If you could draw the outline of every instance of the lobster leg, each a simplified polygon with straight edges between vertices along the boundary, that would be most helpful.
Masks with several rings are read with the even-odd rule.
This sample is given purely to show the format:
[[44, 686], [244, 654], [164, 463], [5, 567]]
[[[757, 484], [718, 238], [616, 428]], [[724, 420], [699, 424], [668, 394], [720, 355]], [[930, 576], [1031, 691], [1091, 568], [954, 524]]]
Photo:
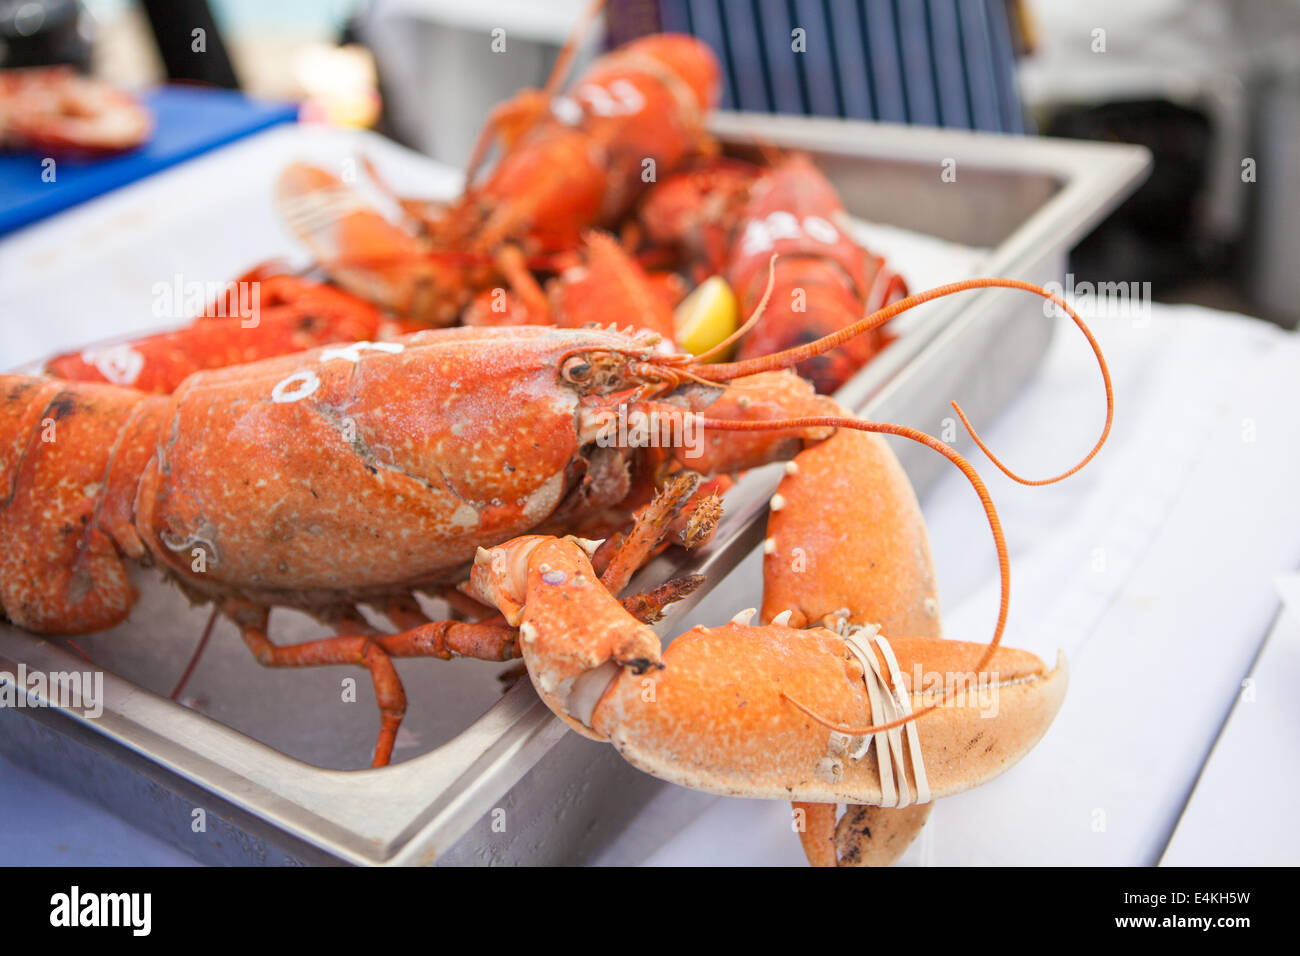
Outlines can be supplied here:
[[468, 657], [501, 662], [517, 656], [515, 630], [499, 625], [434, 620], [395, 634], [379, 634], [356, 612], [341, 611], [335, 616], [336, 626], [345, 632], [333, 637], [284, 646], [274, 645], [267, 635], [268, 608], [229, 600], [222, 609], [239, 626], [242, 638], [259, 663], [268, 667], [303, 667], [352, 664], [366, 668], [371, 676], [382, 720], [371, 766], [386, 766], [391, 760], [393, 745], [407, 706], [402, 683], [391, 660], [395, 657], [434, 657], [446, 660], [455, 657]]
[[266, 633], [268, 613], [266, 609], [229, 602], [225, 610], [239, 626], [243, 640], [259, 663], [268, 667], [302, 667], [341, 664], [354, 664], [364, 667], [370, 672], [381, 717], [381, 724], [371, 766], [380, 767], [389, 764], [395, 739], [406, 709], [406, 696], [400, 679], [390, 657], [370, 635], [341, 636], [281, 647], [271, 643]]
[[392, 598], [378, 605], [377, 608], [391, 623], [404, 630], [416, 628], [430, 621], [413, 596], [407, 595], [402, 597]]
[[628, 596], [622, 599], [622, 606], [637, 620], [647, 624], [657, 622], [662, 616], [664, 608], [673, 603], [684, 598], [697, 589], [705, 580], [705, 576], [700, 574], [689, 574], [668, 581], [648, 591]]
[[433, 657], [444, 660], [463, 657], [495, 662], [506, 661], [518, 657], [516, 631], [499, 624], [451, 621], [430, 621], [425, 624], [399, 633], [377, 636], [376, 641], [393, 657]]
[[673, 477], [647, 506], [639, 511], [632, 530], [621, 542], [601, 575], [601, 583], [614, 595], [620, 594], [634, 575], [654, 553], [659, 544], [669, 532], [673, 519], [686, 505], [699, 486], [700, 478], [693, 472]]

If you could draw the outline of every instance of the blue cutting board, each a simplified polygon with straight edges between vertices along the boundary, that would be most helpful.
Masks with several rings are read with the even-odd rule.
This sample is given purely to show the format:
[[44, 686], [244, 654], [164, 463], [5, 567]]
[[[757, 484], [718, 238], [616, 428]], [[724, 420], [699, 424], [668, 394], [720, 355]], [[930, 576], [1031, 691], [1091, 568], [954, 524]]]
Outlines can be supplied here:
[[88, 160], [56, 157], [55, 182], [42, 181], [43, 157], [32, 153], [0, 153], [0, 236], [4, 234], [223, 145], [280, 123], [295, 121], [298, 112], [296, 104], [257, 102], [233, 91], [179, 86], [160, 88], [142, 97], [156, 117], [153, 138], [140, 149], [116, 157]]

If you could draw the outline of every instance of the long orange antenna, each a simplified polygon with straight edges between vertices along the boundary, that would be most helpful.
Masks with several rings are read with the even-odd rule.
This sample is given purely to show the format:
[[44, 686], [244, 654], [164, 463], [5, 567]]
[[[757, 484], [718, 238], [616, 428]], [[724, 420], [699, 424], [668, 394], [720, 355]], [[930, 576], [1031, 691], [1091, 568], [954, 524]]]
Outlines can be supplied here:
[[554, 64], [543, 91], [548, 98], [555, 96], [567, 78], [578, 49], [589, 28], [605, 5], [605, 0], [594, 0], [572, 29]]
[[[984, 482], [974, 468], [959, 452], [930, 435], [905, 426], [840, 417], [808, 417], [761, 421], [732, 421], [696, 416], [697, 423], [704, 428], [732, 431], [756, 431], [836, 427], [842, 427], [906, 438], [924, 445], [941, 454], [959, 468], [974, 488], [984, 509], [993, 536], [998, 558], [1001, 592], [1000, 604], [993, 636], [974, 669], [975, 674], [981, 673], [990, 661], [1003, 636], [1009, 609], [1010, 569], [1006, 543], [1000, 520]], [[948, 696], [946, 692], [943, 698], [894, 721], [862, 728], [841, 725], [822, 717], [788, 694], [784, 695], [791, 704], [822, 725], [850, 736], [864, 736], [889, 730], [919, 718], [945, 703]]]
[[[542, 98], [547, 104], [558, 92], [567, 78], [578, 49], [590, 26], [603, 7], [606, 0], [594, 0], [572, 29], [559, 53], [541, 93]], [[472, 185], [486, 158], [497, 131], [497, 122], [490, 118], [477, 138], [466, 167], [465, 180], [466, 191]]]
[[1113, 424], [1114, 408], [1113, 386], [1107, 364], [1096, 338], [1078, 313], [1059, 296], [1033, 283], [1003, 278], [974, 278], [944, 285], [902, 299], [816, 341], [768, 355], [736, 362], [705, 365], [694, 370], [698, 376], [713, 381], [724, 381], [761, 372], [791, 367], [809, 358], [825, 353], [858, 335], [876, 328], [900, 314], [925, 303], [963, 291], [990, 288], [1006, 288], [1030, 292], [1052, 302], [1067, 313], [1084, 335], [1095, 355], [1103, 378], [1107, 407], [1105, 423], [1100, 436], [1090, 451], [1075, 465], [1061, 474], [1045, 479], [1027, 479], [1014, 472], [997, 457], [979, 436], [961, 407], [954, 401], [953, 406], [971, 437], [999, 470], [1018, 483], [1036, 486], [1054, 483], [1074, 474], [1090, 461], [1106, 442]]

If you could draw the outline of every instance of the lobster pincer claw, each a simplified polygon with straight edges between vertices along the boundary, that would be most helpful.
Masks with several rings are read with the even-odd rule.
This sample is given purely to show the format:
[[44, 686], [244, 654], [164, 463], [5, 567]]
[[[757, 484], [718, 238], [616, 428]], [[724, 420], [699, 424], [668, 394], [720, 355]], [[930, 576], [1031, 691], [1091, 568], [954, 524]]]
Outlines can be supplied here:
[[594, 739], [606, 739], [590, 728], [590, 713], [600, 694], [618, 673], [640, 674], [661, 666], [661, 644], [655, 632], [631, 616], [601, 582], [589, 559], [595, 543], [572, 537], [558, 538], [530, 534], [478, 552], [467, 589], [473, 596], [501, 610], [508, 623], [519, 628], [520, 650], [533, 683], [544, 702], [574, 730]]
[[906, 743], [883, 771], [878, 752], [886, 733], [863, 739], [825, 726], [829, 722], [851, 730], [876, 726], [889, 714], [875, 713], [860, 661], [843, 638], [821, 628], [799, 630], [773, 625], [761, 627], [733, 623], [715, 629], [697, 628], [676, 639], [664, 654], [663, 669], [642, 677], [622, 672], [603, 695], [592, 714], [592, 728], [611, 742], [629, 762], [645, 772], [683, 786], [719, 794], [813, 802], [899, 806], [958, 793], [991, 779], [1025, 756], [1046, 731], [1063, 701], [1068, 677], [1063, 660], [1051, 671], [1032, 653], [1000, 647], [966, 692], [945, 693], [949, 675], [966, 675], [986, 646], [931, 638], [894, 638], [890, 642], [913, 713], [932, 702], [939, 705], [913, 722], [919, 736], [920, 766]]
[[[611, 742], [630, 763], [645, 772], [683, 786], [718, 794], [832, 804], [842, 803], [902, 807], [966, 790], [996, 776], [1027, 754], [1047, 730], [1063, 700], [1068, 677], [1062, 658], [1053, 670], [1027, 651], [926, 637], [882, 638], [871, 628], [844, 627], [842, 635], [820, 627], [750, 626], [743, 615], [719, 628], [698, 627], [677, 638], [664, 653], [654, 632], [631, 616], [599, 580], [579, 539], [532, 535], [478, 552], [468, 589], [476, 598], [499, 608], [520, 631], [520, 649], [535, 688], [553, 711], [584, 736]], [[899, 728], [880, 727], [913, 716]]]

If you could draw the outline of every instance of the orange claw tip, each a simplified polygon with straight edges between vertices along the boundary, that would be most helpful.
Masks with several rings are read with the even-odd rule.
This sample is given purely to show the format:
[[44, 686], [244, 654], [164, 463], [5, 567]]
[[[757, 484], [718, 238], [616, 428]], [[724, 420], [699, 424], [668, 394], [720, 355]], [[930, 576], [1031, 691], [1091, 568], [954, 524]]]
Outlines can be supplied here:
[[[843, 735], [833, 733], [789, 702], [796, 697], [815, 711], [846, 724], [869, 726], [873, 718], [861, 672], [843, 639], [823, 629], [800, 630], [730, 624], [715, 629], [696, 629], [676, 639], [664, 654], [664, 669], [637, 678], [624, 671], [607, 691], [593, 715], [593, 729], [606, 736], [633, 766], [676, 784], [725, 795], [825, 803], [882, 804], [882, 790], [874, 745], [860, 760], [849, 757]], [[911, 689], [913, 709], [943, 697], [944, 703], [917, 722], [932, 798], [946, 796], [981, 784], [1019, 761], [1045, 733], [1064, 698], [1068, 675], [1062, 660], [1051, 671], [1032, 653], [999, 647], [982, 682], [963, 696], [939, 694], [947, 675], [965, 675], [985, 650], [984, 645], [938, 639], [898, 637], [890, 639], [907, 687], [919, 673], [923, 686]]]

